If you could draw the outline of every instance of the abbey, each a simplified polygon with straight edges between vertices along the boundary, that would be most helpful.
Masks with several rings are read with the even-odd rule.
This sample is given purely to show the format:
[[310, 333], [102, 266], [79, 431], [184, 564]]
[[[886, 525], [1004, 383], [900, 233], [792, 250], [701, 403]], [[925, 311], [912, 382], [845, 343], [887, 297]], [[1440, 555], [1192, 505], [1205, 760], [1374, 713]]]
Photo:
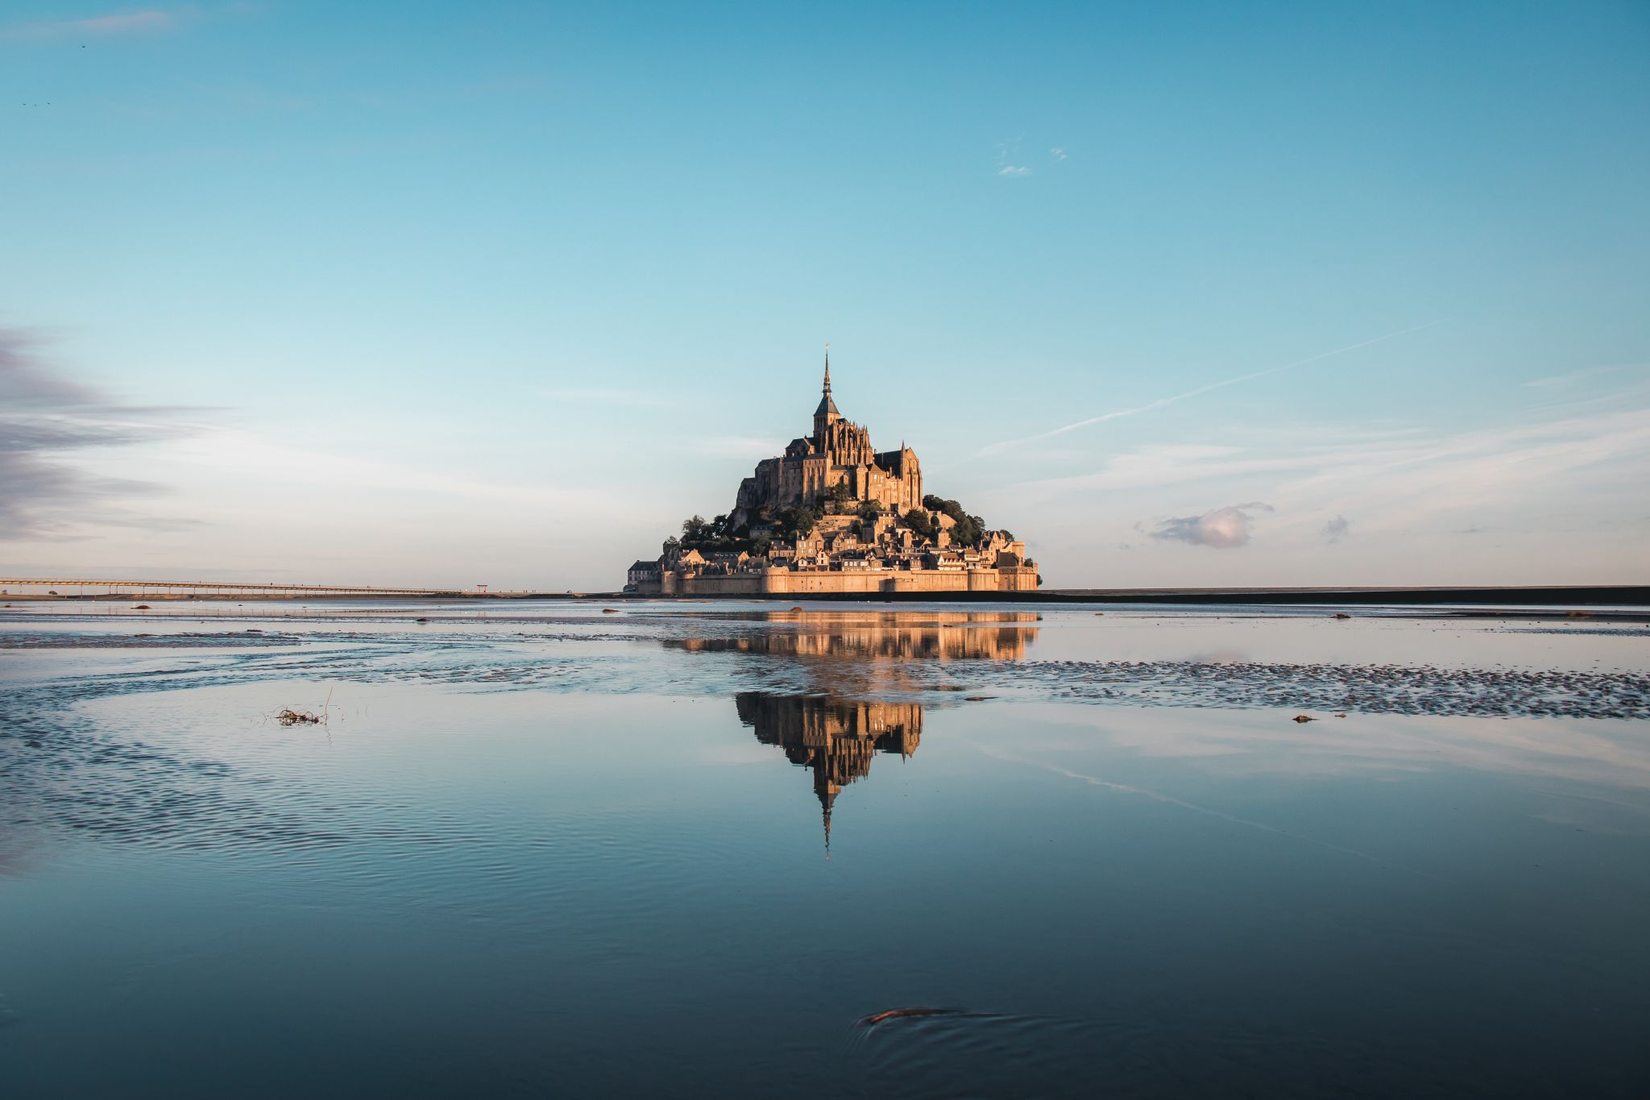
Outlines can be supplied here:
[[792, 440], [782, 455], [764, 460], [740, 484], [732, 511], [707, 521], [697, 515], [683, 524], [682, 536], [668, 539], [658, 560], [633, 563], [625, 590], [645, 594], [746, 596], [908, 592], [1013, 592], [1034, 590], [1040, 582], [1035, 563], [1026, 559], [1024, 544], [1007, 531], [986, 529], [979, 517], [968, 514], [954, 501], [924, 494], [920, 461], [910, 447], [877, 452], [866, 429], [845, 419], [834, 401], [827, 353], [822, 394], [814, 414], [812, 435]]
[[758, 463], [754, 476], [742, 480], [731, 520], [737, 525], [759, 517], [763, 509], [815, 502], [842, 484], [853, 501], [878, 501], [886, 512], [901, 514], [922, 504], [920, 463], [911, 448], [875, 453], [866, 429], [843, 418], [834, 401], [827, 354], [821, 401], [814, 412], [812, 436], [792, 440], [784, 455]]

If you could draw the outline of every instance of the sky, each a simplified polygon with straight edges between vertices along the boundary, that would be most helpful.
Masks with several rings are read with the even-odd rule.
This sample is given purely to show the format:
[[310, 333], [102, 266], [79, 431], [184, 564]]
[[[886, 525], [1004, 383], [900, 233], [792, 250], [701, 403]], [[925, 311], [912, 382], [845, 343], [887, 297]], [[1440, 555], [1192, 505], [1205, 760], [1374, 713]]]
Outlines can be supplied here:
[[931, 491], [1024, 538], [1050, 587], [1650, 583], [1650, 4], [1624, 3], [678, 4], [212, 3], [130, 6], [12, 0], [0, 8], [0, 574], [610, 590], [688, 516], [729, 511], [740, 476], [809, 428], [828, 340], [836, 402], [884, 448], [912, 445]]

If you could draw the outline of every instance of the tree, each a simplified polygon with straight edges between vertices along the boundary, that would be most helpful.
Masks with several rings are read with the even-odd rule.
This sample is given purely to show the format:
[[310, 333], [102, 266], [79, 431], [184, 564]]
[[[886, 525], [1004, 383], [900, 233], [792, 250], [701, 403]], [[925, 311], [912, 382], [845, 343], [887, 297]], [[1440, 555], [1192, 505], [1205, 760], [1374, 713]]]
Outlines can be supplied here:
[[931, 514], [923, 510], [913, 508], [905, 513], [903, 519], [905, 524], [920, 538], [924, 541], [933, 541], [937, 531], [937, 525]]
[[682, 545], [688, 548], [698, 548], [708, 542], [711, 536], [710, 526], [702, 516], [695, 514], [682, 523]]
[[884, 506], [880, 500], [871, 499], [863, 502], [859, 505], [858, 514], [861, 519], [867, 522], [872, 522], [884, 514]]
[[843, 503], [853, 499], [853, 494], [847, 483], [847, 479], [845, 478], [833, 484], [826, 494], [826, 499], [833, 503]]
[[986, 528], [983, 520], [979, 517], [968, 514], [957, 501], [927, 494], [923, 500], [924, 506], [933, 512], [942, 513], [951, 519], [954, 525], [950, 531], [953, 542], [958, 545], [969, 546], [977, 544], [984, 536]]
[[804, 507], [787, 507], [779, 513], [777, 524], [782, 535], [788, 540], [803, 538], [812, 532], [820, 518], [820, 514], [813, 509]]
[[979, 517], [963, 514], [960, 519], [956, 519], [955, 525], [950, 532], [954, 542], [959, 545], [970, 546], [977, 544], [982, 538], [984, 527]]

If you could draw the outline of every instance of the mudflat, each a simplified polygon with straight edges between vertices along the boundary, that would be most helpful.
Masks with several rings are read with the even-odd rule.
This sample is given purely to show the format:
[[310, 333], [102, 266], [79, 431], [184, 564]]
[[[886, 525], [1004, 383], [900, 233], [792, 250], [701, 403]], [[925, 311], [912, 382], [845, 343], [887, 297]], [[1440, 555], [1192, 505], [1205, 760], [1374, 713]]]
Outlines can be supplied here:
[[148, 609], [36, 603], [0, 615], [0, 1092], [26, 1094], [214, 1096], [523, 1094], [1268, 1095], [1640, 1094], [1650, 1074], [1641, 1039], [1650, 1025], [1650, 632], [1642, 623], [1452, 615], [1373, 605], [1338, 619], [1315, 608], [796, 605], [625, 601], [613, 611], [561, 602], [331, 602], [319, 606], [171, 603]]

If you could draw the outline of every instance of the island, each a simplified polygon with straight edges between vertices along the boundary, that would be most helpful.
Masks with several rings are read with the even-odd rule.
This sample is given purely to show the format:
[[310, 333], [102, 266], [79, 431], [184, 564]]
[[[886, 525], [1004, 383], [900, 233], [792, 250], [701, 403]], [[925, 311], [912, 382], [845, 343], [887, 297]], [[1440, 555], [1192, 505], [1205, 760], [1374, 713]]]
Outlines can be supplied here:
[[827, 351], [822, 396], [814, 414], [812, 434], [792, 440], [782, 455], [762, 460], [739, 487], [732, 511], [707, 520], [697, 514], [683, 523], [681, 536], [668, 537], [657, 560], [637, 560], [628, 571], [625, 591], [645, 595], [688, 596], [736, 596], [1035, 591], [1041, 581], [1036, 563], [1027, 558], [1024, 543], [1007, 530], [991, 529], [952, 500], [924, 494], [920, 461], [911, 447], [875, 452], [867, 429], [844, 418], [834, 402]]

